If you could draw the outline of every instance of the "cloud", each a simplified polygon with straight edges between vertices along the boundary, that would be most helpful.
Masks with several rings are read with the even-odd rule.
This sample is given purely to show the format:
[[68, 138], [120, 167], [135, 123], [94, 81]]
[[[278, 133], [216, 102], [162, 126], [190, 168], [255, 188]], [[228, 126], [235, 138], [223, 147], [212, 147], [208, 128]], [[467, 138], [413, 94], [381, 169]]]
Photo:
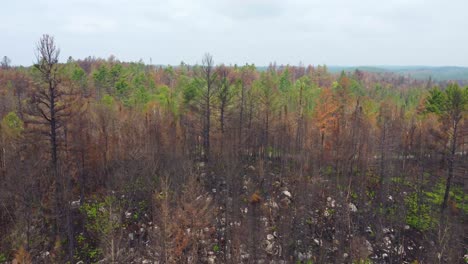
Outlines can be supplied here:
[[[6, 2], [1, 5], [6, 11], [0, 28], [9, 39], [0, 43], [0, 49], [23, 64], [32, 61], [15, 43], [39, 37], [43, 33], [53, 34], [64, 49], [74, 56], [86, 54], [106, 57], [110, 54], [115, 54], [121, 59], [135, 60], [152, 57], [155, 63], [179, 63], [181, 59], [191, 64], [198, 61], [205, 51], [212, 52], [218, 62], [231, 63], [253, 62], [264, 65], [272, 61], [279, 63], [319, 63], [353, 65], [358, 64], [402, 64], [467, 65], [468, 57], [468, 35], [464, 33], [468, 23], [464, 13], [468, 8], [467, 0], [398, 0], [386, 1], [364, 0], [213, 0], [20, 0]], [[22, 43], [22, 47], [33, 47], [35, 42], [28, 44]]]
[[92, 34], [101, 33], [116, 32], [118, 24], [114, 19], [102, 17], [92, 16], [72, 16], [67, 18], [65, 24], [61, 28], [66, 31], [70, 33], [85, 34]]

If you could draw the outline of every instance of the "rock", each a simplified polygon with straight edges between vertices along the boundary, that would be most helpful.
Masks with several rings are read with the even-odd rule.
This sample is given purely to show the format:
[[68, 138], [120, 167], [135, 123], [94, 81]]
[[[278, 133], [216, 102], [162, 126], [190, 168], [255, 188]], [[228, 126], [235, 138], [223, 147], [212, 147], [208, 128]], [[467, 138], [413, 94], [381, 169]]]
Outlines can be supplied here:
[[368, 252], [372, 254], [373, 252], [373, 248], [371, 243], [367, 240], [364, 242], [366, 243], [366, 247], [368, 251]]
[[248, 166], [248, 170], [253, 171], [257, 170], [256, 169], [253, 165], [249, 165], [251, 166]]
[[85, 264], [84, 261], [79, 261], [77, 262], [75, 263], [77, 264]]
[[209, 264], [213, 264], [216, 263], [216, 256], [211, 256], [209, 257], [208, 258], [208, 262]]
[[270, 241], [267, 240], [266, 242], [266, 246], [265, 250], [267, 254], [272, 255], [274, 252], [274, 243]]
[[388, 254], [387, 253], [383, 253], [382, 256], [383, 259], [387, 259], [388, 258]]
[[349, 257], [349, 254], [348, 253], [344, 253], [343, 255], [343, 259], [344, 257], [345, 259]]
[[366, 233], [370, 234], [374, 233], [373, 232], [370, 226], [367, 226], [365, 230]]
[[354, 203], [349, 203], [349, 210], [352, 212], [357, 212], [358, 210], [356, 206], [357, 205], [352, 204]]
[[305, 253], [299, 252], [297, 253], [297, 257], [299, 261], [305, 262], [312, 259], [313, 257], [312, 251], [311, 253], [310, 251]]
[[132, 213], [127, 211], [125, 212], [125, 216], [128, 220], [132, 215]]
[[387, 236], [383, 238], [384, 243], [387, 247], [387, 248], [391, 246], [392, 243], [390, 238]]
[[217, 191], [216, 188], [213, 188], [212, 191], [214, 193], [218, 192]]
[[275, 238], [274, 237], [272, 234], [268, 234], [267, 236], [267, 240], [270, 241], [271, 241]]
[[336, 201], [330, 197], [327, 197], [327, 206], [330, 207], [334, 208], [336, 205]]
[[322, 245], [322, 241], [318, 239], [314, 239], [315, 244], [318, 244], [316, 245], [321, 246]]
[[383, 228], [382, 231], [384, 234], [387, 234], [391, 233], [390, 229], [388, 228]]
[[405, 252], [403, 245], [400, 245], [397, 250], [397, 252], [399, 255], [403, 255]]
[[268, 206], [273, 209], [279, 209], [279, 207], [277, 203], [273, 200], [271, 200], [268, 202]]
[[151, 263], [151, 261], [146, 259], [145, 258], [142, 262], [142, 264], [147, 264]]
[[388, 197], [388, 200], [393, 202], [393, 198], [390, 194]]
[[290, 199], [292, 199], [292, 196], [290, 192], [286, 190], [281, 193]]
[[409, 230], [410, 228], [410, 226], [409, 225], [405, 225], [404, 228], [404, 230]]
[[75, 201], [71, 201], [70, 205], [71, 205], [72, 208], [78, 208], [81, 204], [81, 200], [79, 199]]

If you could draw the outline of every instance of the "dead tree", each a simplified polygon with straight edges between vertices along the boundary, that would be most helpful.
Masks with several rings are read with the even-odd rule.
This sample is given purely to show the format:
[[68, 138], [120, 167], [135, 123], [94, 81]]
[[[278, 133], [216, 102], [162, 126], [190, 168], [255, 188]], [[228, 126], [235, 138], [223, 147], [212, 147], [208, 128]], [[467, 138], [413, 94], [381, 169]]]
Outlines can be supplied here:
[[70, 116], [68, 104], [69, 104], [65, 98], [66, 94], [64, 89], [61, 84], [60, 68], [58, 59], [60, 51], [56, 45], [53, 37], [49, 35], [43, 35], [37, 45], [36, 51], [37, 61], [34, 66], [39, 73], [40, 79], [32, 96], [30, 116], [27, 121], [35, 131], [46, 137], [49, 142], [50, 160], [50, 167], [54, 189], [53, 193], [55, 205], [53, 209], [54, 221], [53, 232], [55, 236], [64, 234], [61, 230], [66, 228], [68, 232], [69, 246], [69, 256], [73, 257], [73, 233], [70, 226], [65, 220], [65, 208], [63, 186], [64, 188], [64, 180], [61, 172], [59, 154], [61, 144], [65, 137], [64, 131], [66, 117]]
[[214, 84], [216, 77], [214, 70], [214, 63], [212, 55], [206, 53], [203, 58], [201, 67], [202, 71], [202, 78], [205, 85], [202, 96], [203, 112], [203, 158], [205, 161], [209, 161], [210, 147], [210, 140], [211, 118], [211, 107], [212, 103], [211, 100], [214, 94]]

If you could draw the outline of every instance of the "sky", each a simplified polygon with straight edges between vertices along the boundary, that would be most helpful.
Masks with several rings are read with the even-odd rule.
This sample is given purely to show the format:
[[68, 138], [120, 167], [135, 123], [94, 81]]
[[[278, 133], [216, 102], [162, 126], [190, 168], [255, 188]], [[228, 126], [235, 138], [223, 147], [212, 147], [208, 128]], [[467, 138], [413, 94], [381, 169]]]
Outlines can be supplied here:
[[112, 55], [122, 61], [137, 61], [141, 59], [146, 63], [178, 65], [182, 61], [189, 64], [200, 63], [204, 53], [212, 54], [216, 64], [237, 64], [254, 63], [259, 66], [271, 63], [298, 65], [320, 64], [350, 66], [367, 65], [419, 65], [442, 66], [468, 66], [468, 0], [256, 0], [1, 0], [0, 47], [0, 57], [8, 56], [14, 65], [31, 65], [35, 58], [35, 46], [41, 36], [46, 33], [54, 36], [57, 44], [61, 50], [61, 60], [65, 61], [70, 56], [76, 59], [92, 56], [106, 58]]

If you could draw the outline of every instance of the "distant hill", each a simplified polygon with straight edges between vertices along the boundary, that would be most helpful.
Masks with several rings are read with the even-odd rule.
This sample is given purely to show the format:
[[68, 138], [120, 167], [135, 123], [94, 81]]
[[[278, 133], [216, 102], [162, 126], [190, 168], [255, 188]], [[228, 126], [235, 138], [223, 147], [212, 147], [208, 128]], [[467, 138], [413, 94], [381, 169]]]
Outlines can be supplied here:
[[422, 80], [427, 79], [430, 77], [435, 80], [442, 81], [452, 80], [456, 81], [464, 80], [464, 81], [468, 80], [468, 67], [443, 66], [439, 67], [433, 66], [353, 66], [349, 67], [337, 66], [328, 66], [329, 71], [337, 73], [343, 71], [353, 71], [357, 69], [364, 71], [373, 72], [389, 72], [406, 76], [409, 76], [413, 78]]
[[[338, 73], [342, 71], [348, 72], [352, 72], [357, 69], [368, 72], [381, 73], [387, 72], [397, 74], [404, 76], [408, 76], [415, 79], [421, 80], [425, 80], [431, 77], [436, 81], [468, 81], [468, 67], [446, 66], [328, 66], [327, 64], [328, 71], [334, 73]], [[264, 66], [259, 66], [256, 68], [260, 71], [268, 70], [268, 67]]]

